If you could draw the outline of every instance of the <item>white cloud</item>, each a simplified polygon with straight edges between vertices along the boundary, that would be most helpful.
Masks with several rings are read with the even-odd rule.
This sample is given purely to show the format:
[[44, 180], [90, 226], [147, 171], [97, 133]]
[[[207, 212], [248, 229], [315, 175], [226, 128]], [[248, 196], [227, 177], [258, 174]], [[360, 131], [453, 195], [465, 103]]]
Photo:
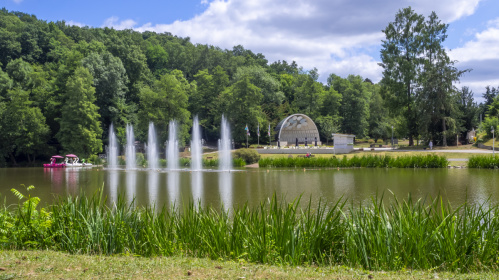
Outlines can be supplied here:
[[76, 22], [72, 20], [69, 21], [68, 22], [67, 20], [66, 25], [73, 26], [84, 27], [85, 25], [85, 24], [78, 22]]
[[499, 17], [488, 22], [487, 29], [475, 34], [473, 39], [467, 42], [461, 47], [450, 51], [449, 56], [454, 60], [459, 62], [455, 65], [460, 69], [472, 69], [471, 73], [466, 73], [461, 80], [461, 85], [470, 87], [473, 91], [477, 100], [482, 101], [481, 95], [485, 90], [486, 85], [495, 87], [499, 86], [499, 68], [496, 66], [499, 65]]
[[130, 29], [134, 28], [137, 24], [138, 23], [131, 19], [128, 19], [120, 21], [118, 17], [113, 16], [105, 20], [103, 25], [102, 26], [102, 27], [106, 27], [113, 28], [117, 30]]
[[389, 22], [393, 21], [397, 10], [410, 6], [417, 12], [426, 16], [435, 11], [444, 22], [450, 22], [474, 13], [480, 0], [402, 0], [369, 1], [355, 0], [317, 0], [313, 1], [301, 0], [226, 0], [216, 0], [212, 1], [200, 0], [208, 6], [204, 12], [188, 20], [164, 24], [145, 23], [138, 27], [134, 20], [120, 21], [115, 16], [106, 20], [105, 26], [111, 26], [117, 29], [132, 28], [141, 31], [169, 32], [175, 35], [191, 38], [193, 43], [209, 44], [229, 49], [238, 44], [257, 53], [263, 53], [270, 62], [278, 60], [295, 61], [306, 69], [317, 67], [321, 74], [320, 80], [324, 81], [330, 73], [345, 76], [349, 74], [359, 74], [377, 82], [381, 76], [381, 68], [377, 66], [378, 54], [370, 54], [370, 49], [378, 47], [385, 35], [381, 32]]
[[481, 32], [475, 34], [475, 38], [472, 40], [465, 43], [463, 47], [457, 48], [451, 51], [450, 54], [451, 57], [461, 62], [465, 62], [469, 61], [476, 60], [499, 59], [499, 17], [493, 21], [489, 21], [489, 28]]
[[24, 0], [13, 0], [14, 3], [18, 4], [22, 2]]

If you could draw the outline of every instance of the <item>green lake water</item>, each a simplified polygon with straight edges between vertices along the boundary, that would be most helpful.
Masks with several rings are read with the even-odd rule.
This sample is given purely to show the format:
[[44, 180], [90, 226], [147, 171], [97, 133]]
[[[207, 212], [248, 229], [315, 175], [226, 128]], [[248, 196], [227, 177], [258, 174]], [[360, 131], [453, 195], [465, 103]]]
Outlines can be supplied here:
[[405, 199], [410, 193], [414, 198], [434, 197], [440, 194], [454, 206], [467, 201], [471, 203], [483, 203], [489, 199], [494, 203], [499, 203], [499, 170], [463, 169], [370, 169], [365, 168], [347, 169], [319, 169], [315, 170], [291, 169], [247, 169], [230, 172], [219, 172], [211, 171], [201, 172], [179, 171], [174, 172], [141, 170], [130, 171], [124, 170], [110, 170], [95, 168], [84, 168], [47, 169], [41, 168], [0, 168], [0, 199], [6, 198], [8, 204], [17, 203], [16, 199], [9, 189], [14, 188], [21, 190], [20, 184], [35, 185], [33, 195], [39, 196], [44, 204], [50, 203], [56, 195], [77, 195], [83, 192], [88, 196], [103, 186], [105, 194], [110, 202], [115, 201], [122, 194], [127, 201], [134, 199], [138, 205], [171, 206], [174, 202], [178, 205], [191, 200], [200, 201], [203, 206], [210, 205], [231, 207], [247, 203], [251, 206], [255, 206], [271, 197], [274, 193], [291, 200], [301, 195], [307, 203], [310, 197], [314, 205], [321, 199], [330, 202], [336, 202], [341, 196], [355, 204], [368, 202], [374, 196], [384, 193], [386, 199], [393, 199], [392, 193], [398, 198]]

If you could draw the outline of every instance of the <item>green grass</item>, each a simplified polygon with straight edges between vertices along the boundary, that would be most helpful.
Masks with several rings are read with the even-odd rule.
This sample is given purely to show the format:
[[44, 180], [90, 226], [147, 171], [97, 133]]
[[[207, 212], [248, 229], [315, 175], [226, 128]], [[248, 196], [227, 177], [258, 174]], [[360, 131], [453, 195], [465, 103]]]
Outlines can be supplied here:
[[345, 167], [366, 167], [399, 168], [442, 168], [447, 167], [448, 163], [447, 157], [430, 154], [425, 155], [417, 155], [393, 157], [387, 156], [369, 155], [348, 157], [344, 156], [340, 158], [335, 156], [331, 157], [318, 157], [308, 158], [300, 157], [288, 158], [282, 157], [270, 158], [268, 157], [260, 159], [259, 166], [263, 168], [270, 167]]
[[468, 168], [478, 168], [491, 169], [495, 169], [499, 168], [499, 156], [489, 155], [485, 156], [473, 156], [469, 158], [468, 164]]
[[377, 271], [413, 269], [468, 272], [479, 271], [497, 271], [499, 255], [499, 206], [488, 202], [480, 205], [464, 204], [458, 207], [453, 207], [437, 198], [433, 200], [414, 200], [409, 196], [404, 202], [394, 199], [386, 205], [381, 197], [373, 198], [369, 204], [349, 205], [342, 199], [332, 203], [321, 202], [313, 209], [310, 203], [304, 208], [299, 207], [299, 198], [289, 203], [275, 196], [254, 209], [246, 206], [228, 210], [224, 209], [202, 208], [197, 204], [189, 203], [181, 207], [156, 211], [152, 208], [136, 208], [126, 203], [121, 195], [113, 207], [107, 205], [101, 191], [90, 197], [73, 197], [61, 198], [48, 208], [37, 210], [37, 200], [28, 196], [20, 196], [19, 207], [10, 209], [5, 207], [0, 211], [0, 248], [13, 250], [48, 249], [76, 254], [164, 256], [207, 258], [284, 265], [343, 265]]
[[253, 263], [248, 263], [243, 260], [214, 260], [179, 256], [147, 258], [128, 254], [110, 256], [78, 254], [69, 255], [66, 253], [42, 250], [31, 250], [27, 251], [13, 250], [0, 251], [0, 262], [5, 271], [0, 271], [0, 279], [158, 279], [314, 279], [440, 279], [496, 279], [498, 275], [493, 272], [456, 273], [443, 271], [425, 270], [370, 271], [359, 268], [352, 268], [337, 265], [325, 266], [308, 265], [302, 266], [272, 265]]

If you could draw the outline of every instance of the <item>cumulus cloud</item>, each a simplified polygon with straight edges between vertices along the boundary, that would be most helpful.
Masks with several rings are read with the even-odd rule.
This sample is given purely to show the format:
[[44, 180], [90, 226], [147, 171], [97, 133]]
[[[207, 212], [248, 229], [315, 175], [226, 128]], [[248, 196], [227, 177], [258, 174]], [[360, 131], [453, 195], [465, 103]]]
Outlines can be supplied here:
[[118, 17], [113, 16], [105, 20], [103, 25], [102, 26], [102, 27], [106, 27], [113, 28], [117, 30], [131, 29], [138, 24], [138, 23], [131, 19], [128, 19], [120, 21]]
[[464, 76], [461, 81], [463, 85], [469, 85], [475, 93], [480, 93], [484, 92], [484, 88], [488, 85], [496, 87], [499, 86], [499, 70], [496, 65], [499, 65], [499, 18], [497, 18], [488, 22], [488, 28], [480, 32], [476, 33], [473, 39], [467, 42], [461, 47], [448, 52], [451, 58], [458, 61], [457, 67], [461, 69], [472, 69], [472, 71]]
[[278, 60], [295, 61], [306, 69], [318, 68], [321, 75], [320, 80], [325, 81], [330, 72], [344, 76], [350, 74], [359, 74], [377, 82], [381, 77], [381, 70], [377, 63], [379, 53], [371, 53], [370, 49], [379, 47], [384, 35], [381, 31], [393, 18], [399, 9], [411, 6], [417, 12], [426, 16], [435, 10], [443, 21], [450, 22], [474, 13], [480, 0], [421, 0], [417, 1], [407, 0], [364, 1], [360, 0], [317, 0], [313, 1], [301, 0], [226, 0], [217, 0], [211, 1], [201, 0], [207, 7], [204, 12], [188, 20], [164, 24], [145, 23], [138, 27], [134, 20], [119, 21], [115, 16], [106, 20], [105, 26], [111, 26], [117, 29], [132, 28], [141, 31], [169, 32], [178, 36], [189, 37], [193, 43], [210, 44], [230, 49], [237, 44], [256, 52], [263, 53], [270, 62]]
[[85, 24], [71, 20], [67, 22], [66, 21], [66, 25], [73, 26], [84, 27], [85, 25]]

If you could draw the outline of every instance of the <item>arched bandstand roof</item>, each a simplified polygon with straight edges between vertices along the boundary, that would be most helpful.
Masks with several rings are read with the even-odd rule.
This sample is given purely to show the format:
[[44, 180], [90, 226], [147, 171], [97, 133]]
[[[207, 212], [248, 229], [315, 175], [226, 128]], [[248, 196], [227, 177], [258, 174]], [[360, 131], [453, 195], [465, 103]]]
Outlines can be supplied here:
[[276, 140], [280, 140], [282, 142], [287, 142], [290, 144], [296, 143], [296, 138], [298, 138], [298, 142], [302, 143], [305, 142], [305, 138], [307, 138], [308, 143], [312, 143], [316, 136], [318, 141], [320, 141], [319, 133], [316, 125], [311, 118], [303, 114], [295, 114], [287, 117], [278, 123], [274, 130], [276, 132]]

